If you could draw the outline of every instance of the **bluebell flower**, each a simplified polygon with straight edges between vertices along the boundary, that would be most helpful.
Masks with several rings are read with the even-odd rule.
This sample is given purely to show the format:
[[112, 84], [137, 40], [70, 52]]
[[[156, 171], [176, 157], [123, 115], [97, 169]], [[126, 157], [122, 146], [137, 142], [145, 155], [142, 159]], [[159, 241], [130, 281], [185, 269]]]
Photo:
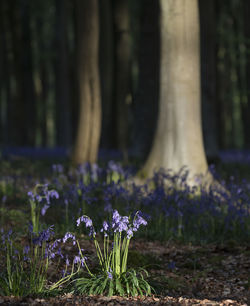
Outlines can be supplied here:
[[36, 195], [35, 198], [36, 201], [40, 203], [40, 201], [41, 203], [43, 199], [41, 195]]
[[61, 239], [56, 239], [52, 245], [51, 244], [51, 248], [52, 250], [56, 248], [61, 241]]
[[66, 266], [69, 266], [70, 264], [68, 257], [67, 255], [65, 262]]
[[112, 280], [113, 278], [112, 272], [107, 271], [108, 277], [108, 278]]
[[89, 236], [93, 238], [94, 237], [96, 236], [96, 233], [93, 226], [90, 228]]
[[26, 245], [23, 249], [23, 254], [27, 254], [26, 255], [28, 254], [30, 250], [30, 246], [28, 245]]
[[63, 256], [61, 248], [58, 248], [57, 252], [57, 256], [58, 255], [62, 258], [64, 258], [64, 256]]
[[31, 191], [30, 190], [27, 194], [30, 199], [30, 200], [35, 201], [35, 196], [33, 192]]
[[52, 235], [54, 235], [53, 229], [54, 225], [51, 226], [47, 229], [43, 231], [41, 231], [37, 237], [33, 238], [33, 244], [41, 246], [43, 242], [44, 242], [48, 241]]
[[113, 228], [120, 222], [121, 218], [121, 217], [118, 212], [117, 210], [114, 210], [112, 218], [112, 228]]
[[59, 199], [59, 195], [57, 191], [55, 190], [50, 190], [49, 193], [50, 198], [54, 198]]
[[82, 259], [84, 258], [82, 258], [79, 256], [75, 256], [73, 262], [75, 264], [80, 264], [80, 266], [84, 267], [85, 265], [85, 264], [84, 260], [86, 258]]
[[76, 239], [74, 235], [68, 232], [67, 232], [64, 237], [63, 239], [63, 243], [64, 243], [69, 239], [71, 238], [73, 241], [73, 245], [77, 244], [76, 243]]
[[141, 225], [147, 226], [145, 225], [147, 225], [147, 221], [143, 218], [141, 217], [139, 213], [137, 213], [133, 221], [133, 231], [137, 231]]
[[81, 222], [84, 222], [86, 227], [91, 227], [93, 224], [91, 219], [87, 216], [83, 216], [85, 215], [81, 216], [81, 217], [77, 219], [77, 226], [79, 226]]
[[43, 217], [46, 213], [46, 212], [49, 207], [49, 205], [45, 204], [41, 210], [41, 215], [43, 215]]
[[133, 231], [130, 227], [127, 231], [127, 239], [130, 239], [133, 235]]
[[109, 226], [107, 222], [105, 220], [103, 223], [103, 230], [106, 231], [107, 231]]

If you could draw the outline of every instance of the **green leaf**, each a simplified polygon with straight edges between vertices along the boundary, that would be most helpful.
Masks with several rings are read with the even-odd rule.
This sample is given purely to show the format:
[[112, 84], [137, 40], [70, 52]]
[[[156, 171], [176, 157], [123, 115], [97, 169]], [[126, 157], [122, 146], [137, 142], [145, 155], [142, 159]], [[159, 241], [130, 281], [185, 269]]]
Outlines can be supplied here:
[[108, 295], [109, 296], [113, 296], [114, 288], [113, 280], [110, 280], [109, 288]]
[[102, 294], [106, 291], [105, 290], [107, 284], [108, 278], [109, 280], [108, 275], [104, 280], [99, 288], [99, 291], [98, 289], [97, 294]]
[[116, 278], [116, 289], [121, 296], [124, 296], [124, 291], [122, 287], [122, 285], [119, 279], [120, 278]]
[[130, 295], [130, 290], [129, 283], [130, 282], [126, 281], [126, 286], [127, 294]]

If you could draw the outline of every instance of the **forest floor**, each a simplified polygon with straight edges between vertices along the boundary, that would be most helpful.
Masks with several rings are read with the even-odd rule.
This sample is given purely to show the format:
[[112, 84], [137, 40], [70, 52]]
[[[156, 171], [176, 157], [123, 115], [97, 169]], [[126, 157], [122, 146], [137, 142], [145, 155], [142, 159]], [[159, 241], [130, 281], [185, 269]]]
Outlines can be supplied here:
[[[152, 286], [156, 289], [157, 294], [149, 297], [124, 298], [116, 296], [111, 297], [99, 296], [75, 296], [71, 294], [67, 294], [55, 297], [45, 298], [39, 298], [30, 296], [25, 298], [7, 297], [0, 296], [0, 304], [5, 305], [118, 305], [229, 305], [250, 305], [250, 246], [244, 245], [239, 246], [234, 244], [216, 245], [214, 244], [202, 246], [184, 246], [178, 244], [142, 241], [135, 241], [131, 243], [129, 263], [132, 266], [144, 265], [149, 273]], [[91, 241], [83, 240], [81, 244], [88, 252], [94, 258], [95, 251]]]

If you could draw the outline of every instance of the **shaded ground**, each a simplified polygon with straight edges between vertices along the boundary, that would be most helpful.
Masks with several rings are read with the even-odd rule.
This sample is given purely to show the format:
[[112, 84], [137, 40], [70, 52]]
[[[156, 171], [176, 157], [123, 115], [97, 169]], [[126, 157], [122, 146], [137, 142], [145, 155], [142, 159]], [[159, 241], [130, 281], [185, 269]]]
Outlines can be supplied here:
[[[29, 297], [19, 299], [12, 297], [0, 297], [0, 304], [7, 305], [119, 305], [163, 305], [161, 304], [173, 305], [250, 305], [250, 246], [221, 245], [221, 246], [212, 245], [204, 246], [184, 246], [173, 244], [169, 245], [155, 242], [140, 241], [136, 241], [131, 243], [131, 250], [129, 260], [129, 266], [145, 266], [150, 273], [152, 286], [156, 289], [155, 297], [129, 298], [94, 296], [73, 296], [69, 294], [54, 298], [44, 299], [40, 299]], [[80, 245], [85, 249], [87, 249], [90, 255], [95, 255], [91, 241], [84, 241]]]

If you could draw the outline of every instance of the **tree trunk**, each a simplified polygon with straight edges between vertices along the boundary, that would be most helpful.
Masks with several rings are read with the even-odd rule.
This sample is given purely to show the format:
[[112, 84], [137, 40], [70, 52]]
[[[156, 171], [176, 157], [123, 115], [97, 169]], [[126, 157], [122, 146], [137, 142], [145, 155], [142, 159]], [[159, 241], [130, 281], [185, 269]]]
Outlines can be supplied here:
[[100, 90], [98, 64], [98, 45], [99, 35], [98, 4], [98, 0], [76, 0], [77, 16], [77, 40], [78, 44], [77, 49], [77, 71], [79, 91], [79, 96], [80, 106], [78, 127], [74, 152], [73, 159], [75, 163], [80, 163], [87, 162], [94, 163], [97, 159], [100, 135], [101, 123], [101, 109]]
[[113, 33], [112, 12], [112, 5], [111, 0], [99, 0], [100, 27], [100, 44], [99, 48], [100, 70], [101, 91], [102, 103], [102, 109], [103, 113], [102, 120], [101, 146], [107, 148], [112, 149], [112, 140], [113, 132], [112, 119], [113, 111], [112, 107], [113, 95], [114, 69], [114, 43], [113, 41], [114, 37]]
[[131, 47], [130, 24], [129, 11], [128, 0], [114, 0], [114, 14], [115, 36], [116, 47], [115, 48], [115, 97], [114, 101], [116, 112], [115, 116], [116, 122], [114, 125], [116, 134], [116, 143], [118, 147], [122, 152], [126, 161], [127, 157], [128, 143], [128, 106], [130, 102], [131, 96]]
[[139, 47], [139, 54], [138, 58], [139, 66], [139, 73], [137, 94], [134, 102], [135, 112], [135, 130], [134, 145], [136, 153], [144, 158], [146, 158], [151, 148], [156, 126], [158, 110], [159, 86], [159, 59], [160, 55], [159, 10], [159, 0], [141, 0], [140, 36]]
[[48, 97], [49, 91], [48, 68], [47, 69], [48, 62], [48, 45], [46, 42], [46, 38], [44, 28], [45, 25], [44, 20], [45, 9], [41, 6], [40, 8], [42, 12], [38, 14], [36, 21], [36, 30], [39, 52], [39, 57], [38, 61], [39, 75], [41, 83], [41, 90], [39, 98], [39, 107], [40, 111], [39, 118], [39, 125], [41, 136], [41, 145], [46, 148], [47, 144], [47, 135], [48, 137], [47, 128], [47, 115]]
[[23, 74], [23, 76], [21, 80], [22, 96], [24, 104], [23, 106], [24, 114], [24, 123], [25, 129], [24, 134], [23, 145], [34, 146], [35, 142], [36, 132], [36, 104], [34, 83], [33, 74], [32, 48], [31, 39], [30, 14], [30, 2], [27, 0], [21, 0], [21, 9], [22, 31], [22, 35], [21, 58], [21, 67]]
[[216, 34], [215, 1], [213, 0], [206, 1], [202, 0], [199, 0], [200, 16], [200, 29], [201, 33], [200, 37], [201, 41], [201, 77], [202, 99], [202, 110], [204, 141], [205, 148], [207, 159], [213, 162], [218, 159], [218, 145], [217, 132], [216, 99]]
[[183, 165], [188, 167], [190, 183], [194, 183], [194, 179], [196, 175], [206, 174], [208, 169], [204, 151], [202, 136], [200, 106], [200, 63], [199, 30], [198, 3], [197, 0], [160, 0], [161, 24], [161, 47], [160, 70], [160, 94], [159, 115], [156, 133], [151, 151], [147, 161], [142, 171], [143, 175], [150, 176], [157, 170], [161, 168], [170, 169], [177, 173]]
[[[22, 72], [21, 65], [21, 54], [20, 50], [21, 38], [21, 25], [20, 6], [15, 0], [10, 3], [5, 2], [6, 8], [6, 16], [9, 16], [4, 20], [8, 19], [8, 25], [10, 33], [10, 48], [12, 55], [12, 61], [7, 64], [10, 65], [9, 70], [12, 70], [12, 77], [15, 82], [15, 91], [13, 91], [9, 94], [11, 101], [9, 107], [8, 116], [8, 145], [23, 145], [25, 132], [25, 120], [23, 119], [25, 115], [24, 106], [24, 102], [21, 89]], [[2, 1], [2, 5], [4, 6], [4, 1]], [[3, 38], [5, 35], [3, 33]]]
[[11, 78], [10, 69], [9, 52], [7, 44], [7, 38], [6, 36], [7, 30], [5, 14], [6, 16], [6, 8], [3, 1], [0, 4], [0, 27], [1, 35], [0, 39], [1, 47], [1, 64], [0, 62], [1, 68], [1, 103], [0, 105], [1, 109], [0, 111], [1, 117], [0, 116], [1, 121], [1, 133], [0, 137], [1, 141], [1, 144], [10, 145], [9, 140], [10, 142], [9, 135], [10, 137], [9, 130], [9, 126], [10, 122], [9, 122], [11, 99]]
[[246, 77], [247, 97], [247, 101], [244, 103], [242, 103], [242, 109], [243, 125], [244, 143], [246, 148], [250, 149], [250, 52], [249, 54], [250, 46], [250, 22], [249, 18], [250, 10], [250, 5], [249, 1], [245, 0], [244, 2], [243, 0], [244, 16], [244, 31], [246, 50], [247, 50], [246, 55]]
[[66, 0], [56, 0], [55, 3], [56, 10], [55, 49], [55, 78], [56, 100], [56, 142], [58, 146], [62, 146], [69, 147], [71, 143], [72, 136], [71, 135], [71, 116], [69, 102], [69, 70], [68, 61], [67, 38], [67, 11]]

